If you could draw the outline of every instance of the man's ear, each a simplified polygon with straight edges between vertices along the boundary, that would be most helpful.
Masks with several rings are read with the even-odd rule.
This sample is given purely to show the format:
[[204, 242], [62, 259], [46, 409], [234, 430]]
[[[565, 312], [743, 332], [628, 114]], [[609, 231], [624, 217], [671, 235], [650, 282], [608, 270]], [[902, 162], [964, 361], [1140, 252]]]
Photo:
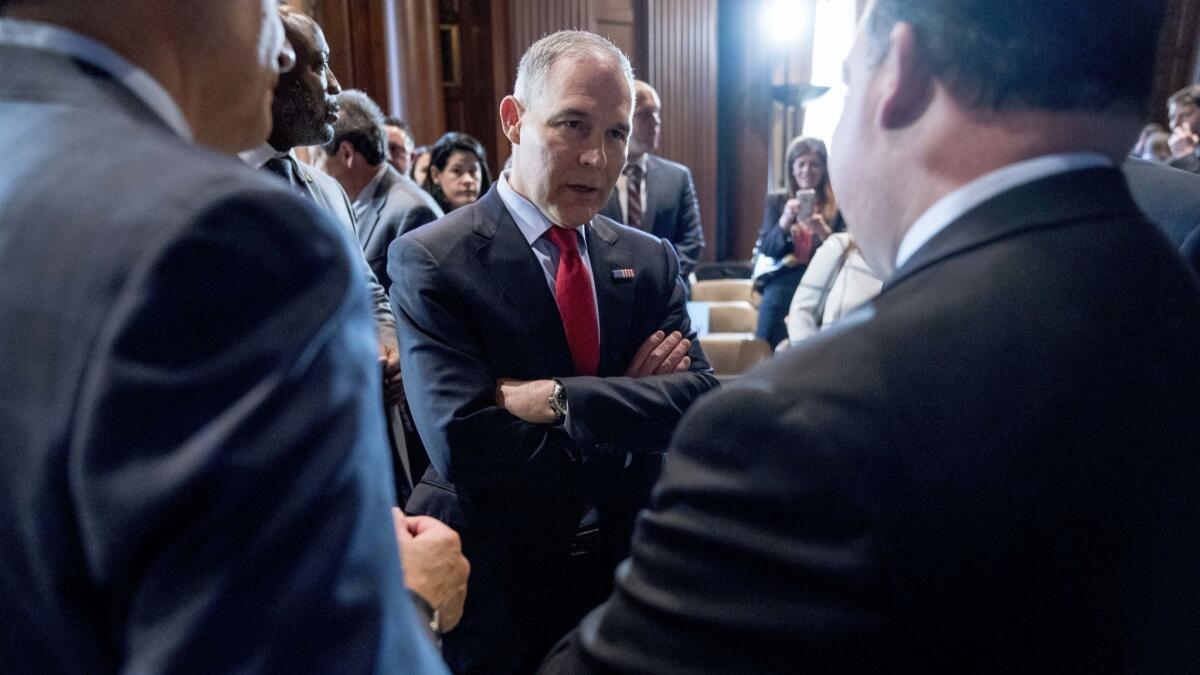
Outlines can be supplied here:
[[513, 145], [520, 145], [520, 133], [522, 118], [524, 111], [519, 101], [514, 97], [510, 95], [504, 98], [500, 105], [500, 118], [504, 134]]
[[355, 152], [353, 145], [348, 140], [343, 140], [338, 146], [336, 154], [341, 163], [348, 168], [349, 168], [353, 165]]
[[888, 53], [878, 67], [881, 71], [882, 93], [880, 98], [879, 121], [882, 128], [889, 130], [903, 128], [917, 121], [925, 112], [931, 103], [934, 88], [932, 75], [917, 49], [915, 35], [911, 26], [904, 23], [897, 23], [893, 28], [889, 37], [890, 43]]

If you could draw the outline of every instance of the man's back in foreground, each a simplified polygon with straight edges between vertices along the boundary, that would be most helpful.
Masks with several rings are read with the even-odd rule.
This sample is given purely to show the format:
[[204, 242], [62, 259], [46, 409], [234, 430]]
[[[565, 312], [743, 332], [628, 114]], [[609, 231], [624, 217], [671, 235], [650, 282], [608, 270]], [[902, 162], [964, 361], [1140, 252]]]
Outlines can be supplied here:
[[[1198, 661], [1200, 626], [1200, 503], [1193, 494], [1200, 479], [1195, 422], [1200, 405], [1200, 293], [1170, 244], [1137, 210], [1118, 168], [1144, 111], [1164, 5], [1153, 2], [1117, 6], [1080, 0], [878, 0], [872, 4], [845, 69], [849, 90], [829, 168], [853, 235], [872, 268], [888, 278], [879, 297], [829, 332], [699, 403], [680, 424], [650, 511], [641, 521], [615, 593], [552, 655], [545, 672], [1188, 672]], [[1137, 269], [1137, 278], [1112, 273], [1115, 268]]]
[[[207, 88], [216, 118], [242, 104], [248, 119], [202, 119], [180, 98], [147, 84], [146, 73], [47, 24], [0, 23], [0, 138], [16, 149], [0, 167], [0, 360], [0, 522], [0, 593], [5, 608], [0, 640], [0, 670], [7, 672], [270, 672], [391, 671], [404, 663], [436, 671], [438, 658], [414, 625], [400, 572], [390, 514], [386, 452], [375, 402], [380, 394], [366, 296], [331, 221], [266, 178], [184, 139], [232, 152], [266, 130], [270, 77], [256, 83], [244, 56], [270, 43], [249, 28], [274, 17], [272, 4], [236, 0], [181, 9], [175, 2], [108, 2], [85, 9], [54, 2], [33, 6], [103, 31], [113, 26], [95, 18], [94, 9], [175, 30], [156, 36], [155, 50], [220, 48], [237, 71], [224, 88]], [[227, 64], [179, 61], [181, 79], [221, 73]], [[85, 173], [63, 160], [82, 147], [94, 158]], [[239, 127], [246, 138], [218, 139], [212, 133]], [[195, 43], [180, 41], [185, 23], [198, 36]]]

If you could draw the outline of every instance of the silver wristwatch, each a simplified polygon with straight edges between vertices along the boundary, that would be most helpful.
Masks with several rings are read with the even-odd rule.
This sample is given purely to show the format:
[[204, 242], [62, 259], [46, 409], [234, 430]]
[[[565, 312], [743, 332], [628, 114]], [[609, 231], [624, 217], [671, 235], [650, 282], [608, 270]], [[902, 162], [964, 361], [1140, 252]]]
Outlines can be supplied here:
[[555, 416], [554, 425], [558, 426], [562, 424], [565, 418], [567, 411], [567, 401], [565, 391], [562, 385], [558, 380], [554, 380], [554, 386], [548, 399], [548, 403]]

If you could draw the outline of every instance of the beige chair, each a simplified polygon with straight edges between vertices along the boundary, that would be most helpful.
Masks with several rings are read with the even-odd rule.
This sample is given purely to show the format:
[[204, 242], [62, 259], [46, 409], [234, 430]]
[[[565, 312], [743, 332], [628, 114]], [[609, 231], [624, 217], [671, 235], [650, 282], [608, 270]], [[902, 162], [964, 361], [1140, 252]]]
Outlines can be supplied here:
[[740, 301], [755, 303], [755, 295], [753, 291], [753, 282], [748, 279], [714, 279], [712, 280], [698, 281], [692, 287], [691, 300], [709, 302]]
[[712, 302], [708, 303], [709, 315], [709, 321], [708, 332], [713, 333], [751, 333], [755, 331], [758, 319], [758, 310], [746, 300], [739, 301], [728, 301]]
[[771, 357], [772, 353], [771, 347], [764, 341], [755, 337], [751, 334], [718, 334], [714, 333], [699, 337], [699, 343], [718, 377], [742, 374], [757, 364]]

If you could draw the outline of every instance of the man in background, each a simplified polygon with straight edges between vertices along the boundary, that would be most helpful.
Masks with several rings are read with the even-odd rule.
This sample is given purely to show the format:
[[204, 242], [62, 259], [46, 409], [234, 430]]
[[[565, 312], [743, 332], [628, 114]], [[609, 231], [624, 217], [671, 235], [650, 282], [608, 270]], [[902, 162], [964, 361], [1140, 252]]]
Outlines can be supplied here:
[[[271, 127], [270, 99], [278, 73], [293, 66], [272, 0], [0, 0], [0, 137], [10, 150], [0, 168], [0, 508], [1, 672], [11, 673], [192, 672], [443, 672], [405, 594], [392, 518], [374, 331], [353, 250], [328, 215], [227, 155], [254, 145]], [[417, 592], [451, 611], [459, 561], [452, 532], [415, 518], [402, 527], [401, 549]], [[86, 172], [61, 161], [82, 146], [95, 154]]]
[[376, 103], [361, 91], [349, 90], [339, 94], [337, 98], [340, 114], [333, 127], [333, 136], [318, 152], [317, 166], [334, 178], [351, 198], [355, 216], [358, 239], [369, 265], [385, 290], [391, 287], [391, 279], [387, 273], [387, 248], [395, 238], [444, 215], [432, 196], [386, 162], [388, 141], [384, 128], [384, 118]]
[[646, 82], [637, 80], [635, 84], [636, 101], [628, 149], [628, 159], [611, 197], [601, 213], [615, 220], [666, 239], [672, 243], [679, 259], [681, 275], [686, 286], [690, 274], [696, 266], [705, 246], [698, 204], [691, 172], [687, 167], [654, 155], [659, 146], [661, 127], [661, 101], [657, 91]]
[[1172, 245], [1140, 214], [1118, 169], [1146, 114], [1165, 2], [1113, 3], [1101, 0], [877, 0], [869, 5], [844, 70], [849, 89], [829, 165], [851, 232], [871, 267], [888, 279], [879, 297], [832, 329], [698, 403], [679, 427], [651, 509], [640, 518], [629, 561], [619, 571], [616, 591], [553, 654], [543, 672], [780, 673], [789, 672], [1188, 672], [1195, 669], [1200, 621], [1200, 512], [1196, 414], [1200, 407], [1200, 293]]
[[387, 136], [387, 156], [389, 164], [401, 175], [408, 177], [415, 145], [410, 126], [404, 121], [395, 117], [386, 117], [384, 125]]

